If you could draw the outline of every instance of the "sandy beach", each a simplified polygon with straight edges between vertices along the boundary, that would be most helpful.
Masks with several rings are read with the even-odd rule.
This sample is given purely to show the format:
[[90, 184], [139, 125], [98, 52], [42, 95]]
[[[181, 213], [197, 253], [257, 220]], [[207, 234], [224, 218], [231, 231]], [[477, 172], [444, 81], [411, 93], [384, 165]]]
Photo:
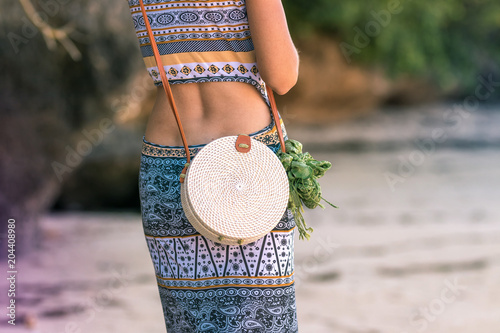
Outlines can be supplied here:
[[[324, 197], [341, 208], [306, 210], [305, 219], [314, 229], [310, 242], [295, 239], [296, 292], [300, 331], [304, 333], [477, 333], [495, 333], [500, 327], [500, 190], [499, 117], [486, 110], [473, 114], [452, 130], [440, 123], [440, 113], [429, 107], [427, 113], [417, 109], [403, 114], [382, 112], [352, 123], [301, 131], [290, 126], [287, 133], [308, 146], [323, 141], [322, 147], [310, 150], [314, 157], [331, 161], [333, 168], [321, 181]], [[18, 263], [17, 326], [7, 325], [4, 314], [0, 327], [1, 332], [36, 333], [88, 332], [94, 333], [131, 332], [165, 333], [165, 329], [153, 266], [145, 243], [140, 216], [136, 213], [59, 212], [46, 215], [40, 222], [42, 247]], [[448, 135], [447, 141], [434, 144], [434, 149], [426, 151], [414, 143], [416, 139], [429, 139], [432, 128], [442, 128]], [[2, 279], [1, 290], [6, 290], [6, 279]], [[410, 169], [402, 167], [403, 160], [410, 164]]]

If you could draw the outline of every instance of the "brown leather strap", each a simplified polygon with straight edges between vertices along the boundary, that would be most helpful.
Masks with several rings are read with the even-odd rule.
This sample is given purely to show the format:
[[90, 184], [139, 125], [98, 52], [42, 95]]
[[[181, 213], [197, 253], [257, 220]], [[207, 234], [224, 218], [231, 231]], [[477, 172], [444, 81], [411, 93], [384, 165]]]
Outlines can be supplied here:
[[182, 125], [180, 119], [174, 100], [162, 62], [156, 43], [145, 9], [144, 5], [142, 0], [140, 0], [140, 5], [145, 25], [147, 30], [151, 45], [157, 65], [162, 81], [164, 90], [167, 96], [175, 117], [179, 130], [183, 143], [185, 149], [187, 161], [180, 175], [179, 181], [182, 183], [183, 182], [189, 165], [191, 160], [189, 149]]
[[274, 98], [274, 94], [271, 88], [267, 85], [266, 84], [266, 89], [268, 94], [269, 102], [270, 102], [273, 115], [275, 124], [277, 129], [281, 147], [282, 152], [286, 152], [285, 148], [285, 144], [281, 126], [277, 109], [276, 103]]
[[[161, 78], [164, 90], [167, 96], [176, 120], [186, 153], [187, 162], [180, 176], [180, 182], [183, 182], [187, 168], [191, 160], [189, 152], [189, 148], [180, 119], [168, 81], [161, 59], [152, 30], [150, 26], [149, 22], [143, 2], [143, 0], [139, 0], [144, 21], [148, 34], [152, 49], [153, 49], [154, 55]], [[272, 89], [266, 85], [266, 89], [271, 107], [274, 120], [277, 129], [282, 151], [285, 152], [285, 147], [283, 135], [277, 109]]]

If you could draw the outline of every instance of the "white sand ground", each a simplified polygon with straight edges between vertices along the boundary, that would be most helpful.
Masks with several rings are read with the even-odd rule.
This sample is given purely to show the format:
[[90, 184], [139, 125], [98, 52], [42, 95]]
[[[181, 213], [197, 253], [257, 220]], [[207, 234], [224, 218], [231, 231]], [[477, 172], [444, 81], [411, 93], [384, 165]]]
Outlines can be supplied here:
[[[416, 148], [409, 147], [385, 151], [313, 153], [316, 158], [330, 160], [335, 166], [322, 180], [324, 197], [341, 207], [307, 211], [306, 219], [315, 229], [311, 242], [296, 240], [295, 256], [297, 299], [300, 333], [435, 333], [495, 333], [500, 331], [500, 158], [499, 148], [471, 149], [448, 148], [439, 146], [392, 191], [384, 177], [384, 172], [398, 173], [398, 156], [408, 157]], [[161, 333], [165, 331], [153, 268], [145, 243], [139, 215], [131, 214], [66, 213], [47, 215], [41, 222], [43, 247], [20, 263], [18, 269], [18, 327], [5, 326], [5, 316], [0, 325], [0, 332], [30, 332], [47, 333], [80, 332], [84, 333], [133, 332]]]

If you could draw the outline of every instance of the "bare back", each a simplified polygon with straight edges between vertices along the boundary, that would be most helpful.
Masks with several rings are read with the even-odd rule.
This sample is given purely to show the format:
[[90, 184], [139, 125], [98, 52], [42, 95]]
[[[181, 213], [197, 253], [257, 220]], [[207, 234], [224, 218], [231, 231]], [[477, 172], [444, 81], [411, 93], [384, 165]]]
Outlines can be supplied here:
[[[270, 110], [262, 97], [254, 87], [246, 83], [232, 82], [208, 82], [203, 83], [173, 84], [171, 88], [186, 137], [189, 145], [203, 144], [225, 135], [249, 134], [265, 127], [272, 121]], [[162, 86], [158, 87], [156, 101], [148, 121], [145, 137], [147, 141], [163, 145], [176, 146], [182, 146], [182, 141], [176, 121]]]
[[[205, 82], [197, 83], [170, 84], [186, 137], [187, 143], [191, 145], [204, 144], [225, 135], [249, 134], [265, 127], [271, 123], [271, 113], [263, 97], [255, 87], [248, 83], [240, 82]], [[248, 22], [253, 44], [255, 48], [255, 59], [261, 76], [267, 85], [277, 93], [282, 94], [286, 93], [297, 82], [299, 58], [290, 36], [281, 0], [245, 0]], [[157, 98], [148, 122], [145, 137], [147, 141], [170, 146], [179, 146], [183, 145], [176, 121], [162, 86], [157, 88]]]

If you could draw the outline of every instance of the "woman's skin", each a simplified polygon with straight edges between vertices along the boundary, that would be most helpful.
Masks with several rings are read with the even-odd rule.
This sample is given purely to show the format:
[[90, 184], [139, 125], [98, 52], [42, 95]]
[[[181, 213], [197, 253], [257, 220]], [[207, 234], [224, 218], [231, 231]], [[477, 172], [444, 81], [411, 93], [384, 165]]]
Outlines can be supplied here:
[[[174, 84], [170, 85], [186, 137], [187, 143], [191, 145], [204, 144], [223, 136], [236, 135], [242, 133], [249, 134], [265, 127], [271, 122], [271, 115], [267, 105], [257, 89], [248, 83], [232, 82], [209, 82], [201, 83]], [[299, 60], [297, 51], [293, 44], [288, 29], [284, 11], [280, 0], [246, 0], [247, 13], [258, 66], [261, 77], [277, 94], [284, 94], [294, 86], [297, 80]], [[145, 136], [147, 141], [163, 145], [183, 146], [177, 124], [163, 88], [158, 86], [156, 101], [148, 121]]]

